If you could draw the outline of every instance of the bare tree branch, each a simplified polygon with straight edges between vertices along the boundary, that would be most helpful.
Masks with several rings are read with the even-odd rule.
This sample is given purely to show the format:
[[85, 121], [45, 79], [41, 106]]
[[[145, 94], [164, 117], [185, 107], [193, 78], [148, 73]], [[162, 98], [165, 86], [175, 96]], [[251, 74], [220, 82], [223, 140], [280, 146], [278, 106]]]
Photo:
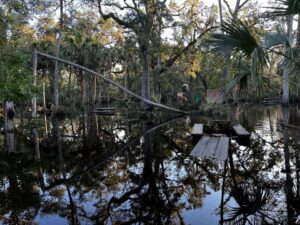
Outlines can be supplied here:
[[165, 72], [167, 68], [171, 67], [181, 55], [185, 53], [193, 46], [197, 43], [199, 39], [200, 39], [210, 31], [217, 28], [217, 26], [210, 26], [211, 23], [207, 23], [206, 26], [206, 28], [194, 39], [185, 47], [180, 51], [177, 52], [170, 56], [168, 60], [164, 63], [164, 65], [159, 72], [159, 74], [161, 74]]
[[234, 13], [233, 13], [227, 0], [223, 0], [228, 9], [228, 10], [232, 17], [233, 17]]
[[118, 24], [121, 26], [135, 30], [133, 25], [132, 24], [125, 21], [119, 18], [116, 14], [112, 13], [105, 14], [102, 10], [102, 6], [101, 4], [102, 0], [98, 0], [98, 9], [100, 14], [103, 18], [105, 20], [112, 19]]

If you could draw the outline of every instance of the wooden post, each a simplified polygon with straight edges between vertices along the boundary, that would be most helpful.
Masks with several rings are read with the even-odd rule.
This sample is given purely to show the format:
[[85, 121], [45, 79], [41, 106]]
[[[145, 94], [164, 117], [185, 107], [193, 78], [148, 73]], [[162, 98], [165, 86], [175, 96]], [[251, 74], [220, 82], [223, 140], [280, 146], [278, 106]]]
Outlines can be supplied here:
[[[36, 87], [37, 83], [37, 51], [36, 47], [34, 47], [33, 52], [33, 58], [32, 56], [33, 64], [33, 87]], [[34, 93], [34, 95], [31, 102], [32, 103], [31, 118], [34, 118], [36, 115], [37, 108], [36, 105], [36, 96]]]
[[9, 101], [5, 102], [5, 122], [4, 126], [5, 136], [5, 146], [8, 152], [13, 152], [15, 151], [15, 147], [14, 128], [14, 119], [15, 113], [14, 106], [13, 102]]

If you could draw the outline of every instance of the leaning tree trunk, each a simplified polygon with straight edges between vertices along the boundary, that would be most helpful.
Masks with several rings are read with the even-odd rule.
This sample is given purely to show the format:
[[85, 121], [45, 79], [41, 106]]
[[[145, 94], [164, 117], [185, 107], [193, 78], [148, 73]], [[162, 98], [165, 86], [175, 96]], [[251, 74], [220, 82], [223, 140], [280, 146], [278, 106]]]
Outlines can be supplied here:
[[14, 152], [15, 150], [15, 144], [14, 125], [14, 119], [15, 113], [14, 106], [13, 102], [9, 101], [5, 102], [5, 122], [4, 126], [5, 138], [5, 146], [8, 152]]
[[[282, 80], [282, 104], [284, 105], [288, 105], [289, 103], [289, 79], [290, 67], [290, 63], [288, 59], [285, 59], [285, 65], [286, 63], [284, 70]], [[293, 17], [291, 14], [289, 17], [288, 15], [287, 28], [287, 32], [288, 40], [291, 40], [293, 23]], [[288, 47], [289, 48], [286, 43], [285, 48], [285, 52], [287, 55], [288, 51]]]

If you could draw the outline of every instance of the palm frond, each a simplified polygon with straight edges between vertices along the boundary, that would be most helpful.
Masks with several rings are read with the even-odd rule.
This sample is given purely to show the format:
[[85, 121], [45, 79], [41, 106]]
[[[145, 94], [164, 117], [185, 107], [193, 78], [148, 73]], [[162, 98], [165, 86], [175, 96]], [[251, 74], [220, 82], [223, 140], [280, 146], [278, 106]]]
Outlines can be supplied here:
[[257, 66], [256, 70], [260, 71], [258, 72], [254, 72], [253, 65], [243, 62], [237, 62], [239, 63], [235, 63], [234, 67], [236, 72], [234, 73], [234, 77], [228, 81], [226, 85], [222, 90], [223, 93], [227, 96], [228, 96], [232, 93], [236, 93], [236, 95], [241, 96], [246, 96], [249, 92], [249, 90], [251, 90], [255, 89], [259, 95], [262, 95], [269, 87], [269, 79], [261, 73], [262, 68], [259, 67], [261, 66]]
[[291, 46], [290, 42], [289, 42], [287, 34], [284, 32], [283, 28], [278, 26], [276, 29], [276, 32], [268, 33], [263, 37], [262, 44], [264, 48], [268, 49], [282, 45], [283, 45], [288, 42], [290, 46]]
[[252, 31], [250, 27], [246, 23], [239, 20], [234, 20], [230, 21], [225, 21], [222, 28], [223, 33], [213, 34], [209, 42], [212, 46], [212, 52], [216, 53], [222, 56], [226, 56], [231, 54], [231, 52], [238, 51], [242, 52], [244, 56], [250, 58], [252, 54], [257, 47], [259, 43], [259, 41]]
[[285, 16], [299, 14], [300, 12], [300, 0], [278, 0], [274, 2], [274, 4], [278, 4], [278, 6], [269, 7], [265, 7], [266, 9], [270, 9], [271, 11], [268, 12], [268, 15], [271, 16], [275, 17], [280, 16]]

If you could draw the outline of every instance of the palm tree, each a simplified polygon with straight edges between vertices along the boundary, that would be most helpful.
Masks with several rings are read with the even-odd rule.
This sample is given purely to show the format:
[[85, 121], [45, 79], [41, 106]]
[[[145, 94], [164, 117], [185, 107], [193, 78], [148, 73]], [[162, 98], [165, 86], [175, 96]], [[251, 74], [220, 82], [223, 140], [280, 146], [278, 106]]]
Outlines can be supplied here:
[[[264, 45], [263, 39], [258, 37], [253, 30], [243, 21], [236, 19], [237, 20], [224, 21], [222, 27], [222, 33], [214, 34], [209, 41], [212, 46], [212, 51], [225, 59], [228, 55], [232, 54], [232, 59], [236, 59], [232, 65], [236, 65], [236, 73], [233, 79], [228, 82], [224, 90], [228, 94], [232, 92], [237, 86], [239, 94], [243, 93], [250, 88], [250, 84], [254, 90], [254, 88], [259, 90], [259, 94], [261, 94], [267, 86], [267, 80], [262, 74], [264, 66], [266, 66], [268, 61], [268, 56]], [[250, 63], [251, 66], [245, 65]]]
[[[287, 53], [291, 50], [288, 49], [292, 46], [288, 44], [291, 42], [292, 37], [293, 17], [294, 15], [298, 15], [298, 22], [297, 35], [296, 50], [300, 51], [299, 50], [300, 46], [300, 1], [298, 0], [277, 0], [278, 6], [268, 7], [267, 8], [273, 10], [268, 14], [271, 16], [276, 17], [283, 16], [287, 16], [287, 34], [289, 42], [285, 43], [285, 54], [289, 54]], [[289, 61], [287, 58], [286, 62], [286, 66], [283, 74], [283, 78], [282, 91], [283, 92], [282, 101], [283, 105], [288, 105], [289, 101], [289, 82], [290, 80], [289, 76], [291, 72], [291, 66]]]

